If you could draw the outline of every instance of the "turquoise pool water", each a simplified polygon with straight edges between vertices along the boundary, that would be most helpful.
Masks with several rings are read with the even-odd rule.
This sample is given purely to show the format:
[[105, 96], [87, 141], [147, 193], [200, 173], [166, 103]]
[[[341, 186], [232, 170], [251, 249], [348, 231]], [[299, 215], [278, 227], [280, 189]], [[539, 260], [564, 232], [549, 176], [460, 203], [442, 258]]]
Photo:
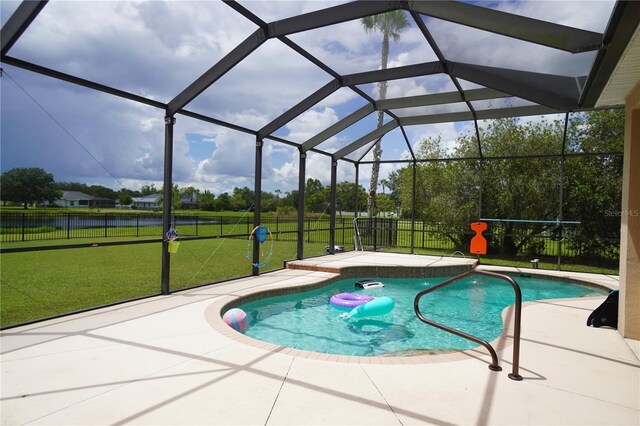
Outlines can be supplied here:
[[[436, 351], [465, 350], [478, 346], [469, 341], [427, 325], [418, 320], [413, 310], [413, 302], [417, 292], [446, 280], [441, 277], [429, 279], [397, 278], [375, 279], [384, 283], [385, 287], [362, 290], [354, 287], [355, 279], [342, 280], [321, 289], [284, 296], [271, 297], [237, 306], [249, 315], [250, 321], [244, 333], [253, 338], [284, 346], [316, 352], [360, 356], [382, 356], [403, 355]], [[501, 313], [506, 306], [514, 303], [514, 291], [507, 282], [484, 276], [473, 276], [427, 295], [421, 299], [420, 307], [425, 317], [490, 341], [498, 337], [503, 327]], [[395, 307], [390, 314], [366, 318], [346, 320], [339, 315], [350, 310], [337, 308], [329, 303], [330, 296], [340, 292], [362, 293], [376, 297], [388, 296], [394, 299]], [[607, 291], [591, 287], [533, 278], [515, 276], [516, 280], [521, 287], [524, 301], [606, 295]]]

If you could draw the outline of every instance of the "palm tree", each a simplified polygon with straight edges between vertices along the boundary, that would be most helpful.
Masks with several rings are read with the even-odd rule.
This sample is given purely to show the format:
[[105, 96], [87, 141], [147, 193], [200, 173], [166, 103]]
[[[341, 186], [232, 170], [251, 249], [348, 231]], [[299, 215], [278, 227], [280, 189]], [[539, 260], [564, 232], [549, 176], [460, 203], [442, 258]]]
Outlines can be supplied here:
[[[361, 23], [367, 33], [378, 32], [382, 33], [383, 37], [381, 47], [381, 69], [387, 69], [389, 50], [389, 37], [398, 42], [400, 38], [400, 31], [410, 25], [405, 14], [401, 9], [386, 13], [362, 18]], [[374, 213], [375, 196], [378, 184], [380, 161], [382, 153], [381, 144], [381, 137], [375, 143], [373, 150], [373, 161], [372, 170], [367, 208], [369, 217], [373, 217]], [[379, 91], [379, 99], [386, 99], [387, 85], [387, 81], [382, 81], [378, 83]], [[378, 127], [382, 127], [384, 118], [384, 111], [378, 111]]]
[[385, 187], [389, 188], [388, 187], [389, 183], [388, 180], [384, 179], [381, 179], [380, 182], [381, 187], [382, 185], [383, 194], [385, 194]]

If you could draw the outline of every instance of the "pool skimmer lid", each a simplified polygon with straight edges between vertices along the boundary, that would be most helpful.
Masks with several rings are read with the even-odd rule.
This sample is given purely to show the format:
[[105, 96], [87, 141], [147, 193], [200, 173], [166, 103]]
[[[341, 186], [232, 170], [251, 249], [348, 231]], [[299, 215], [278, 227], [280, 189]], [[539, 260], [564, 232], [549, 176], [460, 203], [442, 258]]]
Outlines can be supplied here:
[[365, 289], [371, 288], [384, 287], [384, 285], [382, 282], [366, 279], [365, 280], [361, 280], [356, 282], [354, 285], [355, 287]]

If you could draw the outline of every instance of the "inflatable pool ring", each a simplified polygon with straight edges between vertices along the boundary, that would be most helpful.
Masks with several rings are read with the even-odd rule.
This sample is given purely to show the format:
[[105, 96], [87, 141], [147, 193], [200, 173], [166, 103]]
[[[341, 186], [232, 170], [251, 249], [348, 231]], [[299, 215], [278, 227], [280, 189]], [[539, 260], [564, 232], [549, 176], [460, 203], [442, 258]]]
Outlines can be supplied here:
[[390, 312], [394, 309], [395, 304], [392, 298], [385, 296], [383, 296], [361, 305], [354, 308], [351, 312], [343, 314], [343, 318], [360, 318], [370, 316], [384, 315]]
[[329, 302], [333, 305], [338, 307], [347, 308], [354, 308], [363, 304], [371, 301], [374, 299], [372, 296], [350, 293], [340, 293], [332, 296]]

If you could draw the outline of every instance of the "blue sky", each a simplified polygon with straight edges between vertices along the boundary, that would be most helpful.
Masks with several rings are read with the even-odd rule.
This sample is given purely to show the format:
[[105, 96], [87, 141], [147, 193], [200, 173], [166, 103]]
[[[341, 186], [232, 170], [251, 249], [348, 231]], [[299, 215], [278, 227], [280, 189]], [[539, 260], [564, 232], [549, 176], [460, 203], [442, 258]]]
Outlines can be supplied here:
[[[222, 2], [215, 1], [51, 1], [8, 55], [167, 103], [257, 28]], [[58, 81], [3, 64], [6, 75], [1, 78], [1, 126], [0, 165], [2, 173], [16, 167], [40, 167], [54, 174], [56, 180], [137, 189], [143, 185], [162, 185], [164, 129], [163, 111]], [[257, 130], [331, 80], [330, 76], [277, 40], [269, 40], [185, 108]], [[174, 137], [174, 181], [179, 185], [211, 190], [216, 195], [239, 186], [253, 187], [255, 137], [178, 115]], [[538, 72], [577, 76], [585, 74], [594, 59], [594, 52], [574, 55], [429, 18], [423, 18], [448, 60], [519, 69], [532, 66]], [[379, 68], [380, 35], [367, 35], [357, 20], [290, 36], [292, 40], [343, 75]], [[603, 33], [614, 2], [608, 1], [573, 2], [571, 1], [478, 2], [477, 4]], [[342, 88], [275, 133], [299, 144], [366, 104], [364, 100], [348, 88]], [[263, 189], [270, 191], [297, 189], [299, 151], [289, 146], [267, 141], [264, 148]], [[391, 44], [389, 67], [408, 65], [437, 59], [414, 24], [402, 32], [400, 42]], [[267, 22], [340, 3], [323, 1], [264, 1], [239, 2]], [[447, 75], [390, 81], [387, 98], [456, 90]], [[452, 146], [458, 134], [472, 131], [471, 122], [407, 127], [411, 143], [416, 145], [426, 137], [440, 136], [445, 146]], [[324, 143], [321, 148], [332, 153], [374, 129], [377, 117], [373, 114]], [[383, 138], [383, 159], [406, 159], [407, 147], [399, 129]], [[330, 158], [311, 153], [307, 163], [307, 176], [329, 184]], [[395, 111], [400, 116], [459, 110], [460, 104], [443, 107]], [[1, 21], [3, 25], [19, 3], [3, 0], [0, 4]], [[340, 162], [338, 179], [354, 181], [355, 167]], [[360, 168], [360, 183], [368, 185], [370, 166]], [[377, 99], [377, 85], [361, 85], [362, 90]], [[381, 178], [402, 165], [382, 164]], [[469, 82], [462, 82], [464, 88], [477, 87]], [[490, 106], [500, 107], [499, 100]]]

